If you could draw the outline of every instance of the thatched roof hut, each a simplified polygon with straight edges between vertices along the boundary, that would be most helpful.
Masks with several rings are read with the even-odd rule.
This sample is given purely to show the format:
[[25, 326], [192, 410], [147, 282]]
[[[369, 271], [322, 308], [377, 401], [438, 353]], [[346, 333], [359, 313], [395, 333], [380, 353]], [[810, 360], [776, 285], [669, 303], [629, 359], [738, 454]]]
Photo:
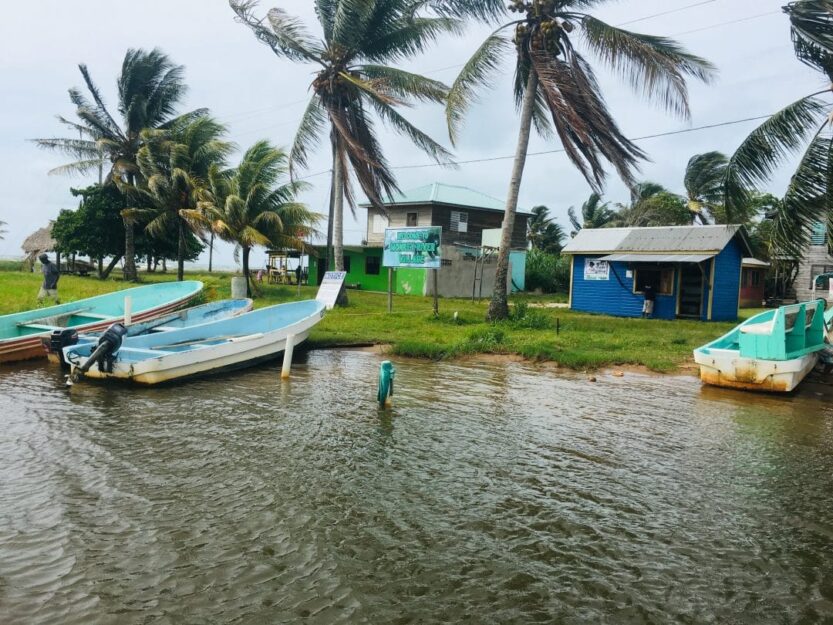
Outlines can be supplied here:
[[48, 226], [39, 229], [27, 237], [21, 246], [24, 252], [29, 256], [35, 258], [40, 252], [55, 251], [56, 242], [52, 236], [51, 232], [54, 222], [50, 221]]

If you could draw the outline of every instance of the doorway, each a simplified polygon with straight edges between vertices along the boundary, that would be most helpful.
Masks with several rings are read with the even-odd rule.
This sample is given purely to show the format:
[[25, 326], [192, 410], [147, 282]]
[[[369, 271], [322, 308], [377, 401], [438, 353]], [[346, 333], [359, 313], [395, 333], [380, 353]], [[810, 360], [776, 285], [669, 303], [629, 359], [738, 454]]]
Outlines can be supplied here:
[[699, 265], [692, 263], [681, 264], [680, 288], [678, 314], [679, 317], [700, 318], [702, 313], [703, 289], [704, 274]]

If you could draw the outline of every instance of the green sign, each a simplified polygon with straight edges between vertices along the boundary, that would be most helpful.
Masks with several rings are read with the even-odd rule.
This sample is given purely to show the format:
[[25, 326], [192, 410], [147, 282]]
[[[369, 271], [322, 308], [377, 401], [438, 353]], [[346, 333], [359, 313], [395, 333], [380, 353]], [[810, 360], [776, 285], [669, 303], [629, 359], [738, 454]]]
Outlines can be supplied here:
[[441, 264], [441, 227], [437, 226], [429, 227], [391, 228], [385, 229], [385, 234], [383, 254], [383, 267], [397, 267], [439, 269]]

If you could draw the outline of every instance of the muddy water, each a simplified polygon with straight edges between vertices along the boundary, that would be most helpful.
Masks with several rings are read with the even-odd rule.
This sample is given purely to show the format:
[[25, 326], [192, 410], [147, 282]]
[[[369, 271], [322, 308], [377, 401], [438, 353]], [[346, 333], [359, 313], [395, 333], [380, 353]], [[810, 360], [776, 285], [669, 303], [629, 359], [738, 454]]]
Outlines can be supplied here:
[[318, 352], [294, 367], [292, 383], [281, 385], [276, 366], [156, 390], [81, 385], [65, 392], [58, 373], [42, 365], [0, 370], [0, 623], [63, 623], [833, 623], [833, 409], [823, 386], [812, 386], [789, 399], [703, 389], [693, 377], [601, 376], [594, 385], [580, 375], [558, 375], [526, 365], [398, 363], [396, 405], [392, 416], [378, 413], [373, 402], [378, 357], [358, 352]]

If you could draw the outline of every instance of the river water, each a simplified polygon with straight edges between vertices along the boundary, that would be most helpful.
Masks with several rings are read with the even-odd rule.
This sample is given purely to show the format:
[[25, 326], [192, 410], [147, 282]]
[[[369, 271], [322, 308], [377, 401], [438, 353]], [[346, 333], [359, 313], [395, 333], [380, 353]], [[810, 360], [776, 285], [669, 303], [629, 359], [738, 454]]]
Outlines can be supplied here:
[[795, 397], [770, 397], [701, 388], [696, 377], [602, 376], [593, 384], [584, 375], [555, 373], [529, 365], [398, 363], [395, 407], [389, 415], [377, 410], [374, 401], [378, 356], [349, 352], [313, 352], [294, 365], [292, 381], [281, 384], [276, 365], [159, 389], [81, 385], [65, 391], [60, 372], [39, 364], [0, 371], [0, 620], [4, 625], [50, 623], [391, 623], [750, 623], [832, 623], [833, 617], [833, 409], [822, 387], [810, 387]]

